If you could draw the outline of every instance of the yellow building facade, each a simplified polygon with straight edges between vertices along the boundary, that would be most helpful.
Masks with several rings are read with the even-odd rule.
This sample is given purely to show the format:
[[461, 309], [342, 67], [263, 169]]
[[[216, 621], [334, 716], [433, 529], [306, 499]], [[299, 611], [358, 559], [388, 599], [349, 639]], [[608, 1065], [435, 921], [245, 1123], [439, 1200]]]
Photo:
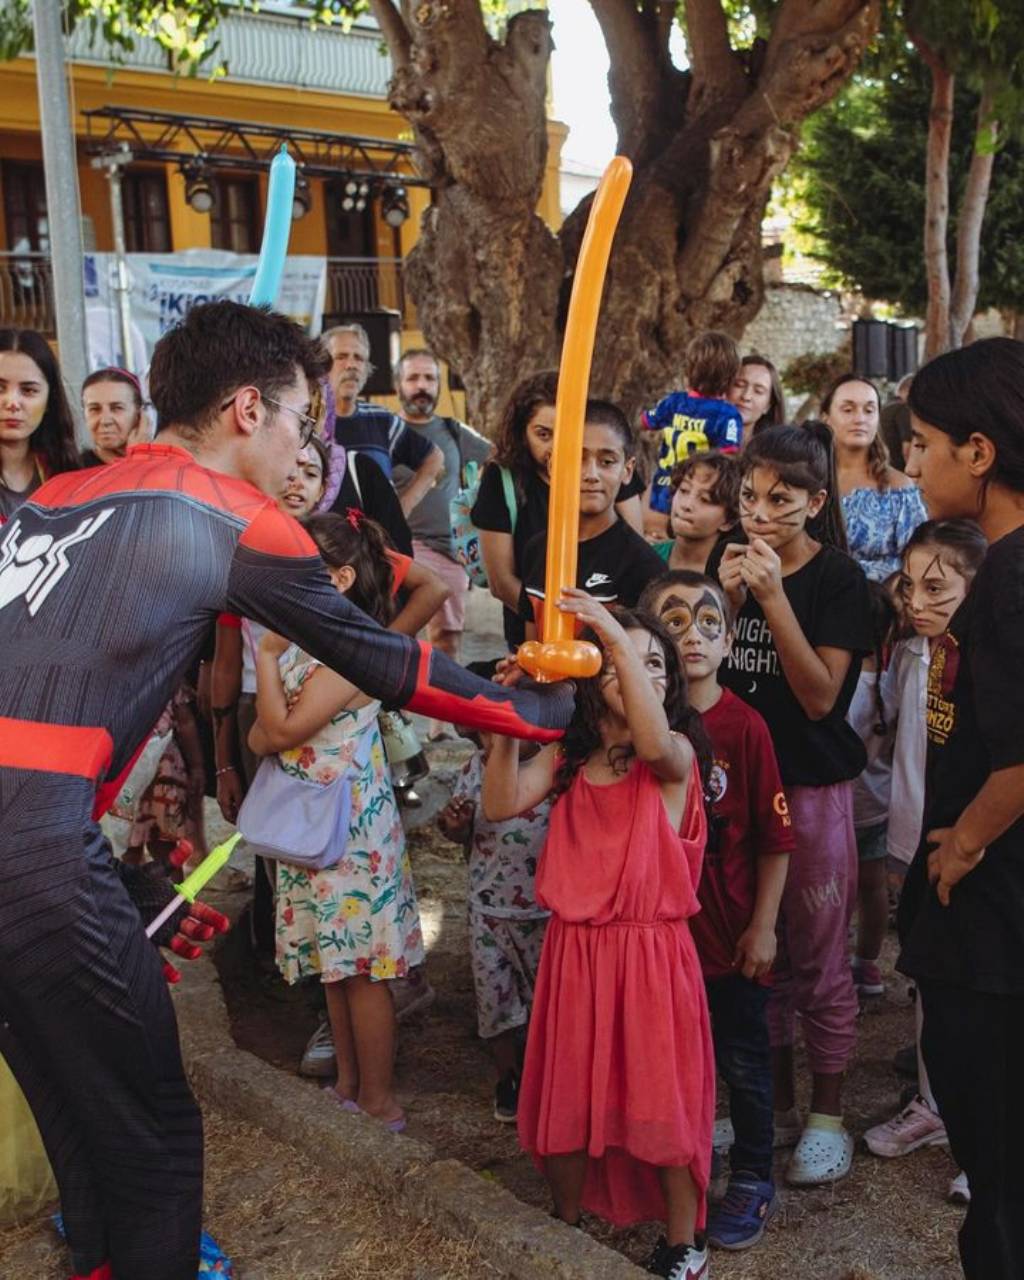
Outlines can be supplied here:
[[[385, 94], [391, 63], [381, 51], [381, 33], [371, 24], [313, 30], [291, 5], [269, 3], [260, 14], [229, 15], [221, 25], [219, 55], [227, 62], [228, 74], [215, 80], [173, 74], [164, 51], [147, 41], [117, 65], [84, 27], [69, 38], [67, 51], [72, 114], [78, 145], [78, 172], [85, 250], [112, 251], [114, 244], [109, 185], [106, 173], [93, 165], [95, 146], [110, 128], [112, 138], [125, 139], [125, 129], [88, 114], [108, 108], [129, 113], [161, 113], [356, 137], [385, 145], [409, 138], [408, 124], [388, 107]], [[121, 170], [126, 251], [152, 253], [204, 248], [258, 252], [269, 177], [263, 164], [246, 168], [244, 150], [215, 129], [193, 127], [172, 139], [175, 160], [134, 159]], [[397, 227], [384, 220], [386, 184], [372, 184], [363, 209], [343, 208], [346, 174], [311, 177], [308, 183], [309, 209], [292, 224], [289, 253], [326, 256], [328, 260], [327, 312], [349, 311], [369, 286], [374, 303], [401, 312], [403, 346], [420, 342], [414, 312], [402, 286], [402, 261], [412, 247], [430, 192], [413, 184], [405, 188], [409, 216]], [[48, 301], [48, 235], [35, 59], [26, 55], [0, 65], [0, 325], [27, 324], [52, 333], [52, 305]], [[218, 144], [235, 158], [228, 168], [208, 169], [214, 209], [200, 213], [189, 201], [185, 163]], [[555, 229], [560, 223], [558, 172], [565, 127], [551, 121], [547, 175], [537, 211]], [[156, 142], [167, 123], [138, 121], [130, 126], [129, 146]], [[413, 173], [406, 157], [381, 161], [392, 177]]]

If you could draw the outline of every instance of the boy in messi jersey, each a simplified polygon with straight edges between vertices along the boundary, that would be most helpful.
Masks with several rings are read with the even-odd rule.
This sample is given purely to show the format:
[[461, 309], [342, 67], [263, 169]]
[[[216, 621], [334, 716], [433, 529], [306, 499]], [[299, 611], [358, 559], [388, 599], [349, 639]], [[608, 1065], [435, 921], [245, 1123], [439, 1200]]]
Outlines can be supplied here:
[[712, 449], [735, 453], [742, 443], [742, 420], [738, 409], [724, 398], [735, 378], [740, 364], [738, 349], [733, 339], [724, 333], [708, 331], [693, 338], [686, 349], [685, 366], [688, 390], [673, 392], [666, 396], [652, 409], [641, 415], [643, 429], [659, 432], [657, 465], [650, 485], [648, 507], [644, 514], [645, 533], [663, 538], [668, 536], [668, 515], [671, 504], [671, 478], [674, 467], [693, 453]]
[[182, 1068], [176, 1024], [158, 957], [94, 819], [112, 794], [221, 612], [237, 613], [278, 631], [382, 702], [503, 733], [552, 739], [571, 715], [571, 692], [555, 687], [511, 691], [478, 679], [427, 646], [377, 626], [336, 591], [309, 535], [272, 501], [317, 424], [310, 416], [310, 386], [327, 371], [328, 355], [290, 320], [266, 310], [221, 300], [196, 307], [156, 345], [150, 372], [151, 395], [164, 428], [155, 443], [135, 446], [121, 462], [58, 477], [40, 487], [4, 527], [0, 547], [0, 1045], [36, 1116], [56, 1175], [75, 1272], [92, 1280], [194, 1280], [198, 1270], [203, 1156], [201, 1120]]

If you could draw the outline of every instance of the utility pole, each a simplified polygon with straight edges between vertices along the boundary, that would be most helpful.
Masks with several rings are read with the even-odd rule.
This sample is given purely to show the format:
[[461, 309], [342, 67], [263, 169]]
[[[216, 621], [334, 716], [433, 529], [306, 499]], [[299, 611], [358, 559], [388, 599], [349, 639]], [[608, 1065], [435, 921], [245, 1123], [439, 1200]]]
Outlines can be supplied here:
[[132, 162], [133, 156], [129, 147], [122, 143], [120, 148], [92, 159], [92, 167], [105, 171], [108, 179], [112, 222], [116, 275], [115, 288], [122, 357], [122, 366], [130, 372], [143, 372], [133, 368], [130, 298], [131, 285], [127, 266], [121, 179], [121, 169]]
[[65, 72], [62, 20], [63, 0], [34, 0], [33, 19], [38, 92], [42, 138], [55, 315], [61, 367], [71, 403], [81, 430], [81, 416], [77, 411], [82, 383], [88, 371], [88, 347], [83, 279], [83, 249], [77, 179], [76, 145], [69, 110]]

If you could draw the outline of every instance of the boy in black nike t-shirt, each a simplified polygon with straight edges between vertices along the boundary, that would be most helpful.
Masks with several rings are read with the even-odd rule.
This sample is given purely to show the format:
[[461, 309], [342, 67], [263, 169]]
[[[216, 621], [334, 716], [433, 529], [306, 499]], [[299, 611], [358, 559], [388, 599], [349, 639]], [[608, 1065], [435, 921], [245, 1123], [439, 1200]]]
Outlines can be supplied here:
[[[580, 495], [578, 566], [575, 585], [605, 603], [634, 607], [646, 583], [663, 572], [664, 564], [645, 540], [617, 516], [615, 503], [621, 487], [632, 476], [636, 441], [625, 417], [616, 406], [606, 401], [590, 400], [586, 406]], [[547, 531], [537, 534], [525, 547], [520, 615], [526, 622], [527, 639], [539, 636], [545, 596]]]

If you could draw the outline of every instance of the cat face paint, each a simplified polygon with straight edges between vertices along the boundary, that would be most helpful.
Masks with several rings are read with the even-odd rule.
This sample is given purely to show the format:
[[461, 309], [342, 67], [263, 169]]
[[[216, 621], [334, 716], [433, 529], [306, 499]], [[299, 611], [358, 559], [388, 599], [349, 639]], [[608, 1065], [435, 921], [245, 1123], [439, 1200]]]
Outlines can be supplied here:
[[722, 601], [715, 591], [705, 586], [689, 587], [673, 584], [660, 593], [654, 603], [654, 611], [672, 635], [690, 683], [713, 677], [728, 653], [731, 641]]
[[812, 509], [816, 496], [805, 490], [790, 486], [768, 467], [756, 466], [743, 477], [739, 498], [741, 525], [749, 540], [760, 538], [775, 550], [790, 541], [795, 535], [803, 531], [809, 519], [816, 513], [819, 503]]
[[906, 557], [899, 583], [900, 592], [906, 613], [916, 633], [929, 638], [936, 638], [944, 633], [953, 615], [966, 596], [970, 584], [968, 579], [943, 557], [942, 549], [926, 545], [913, 548]]

